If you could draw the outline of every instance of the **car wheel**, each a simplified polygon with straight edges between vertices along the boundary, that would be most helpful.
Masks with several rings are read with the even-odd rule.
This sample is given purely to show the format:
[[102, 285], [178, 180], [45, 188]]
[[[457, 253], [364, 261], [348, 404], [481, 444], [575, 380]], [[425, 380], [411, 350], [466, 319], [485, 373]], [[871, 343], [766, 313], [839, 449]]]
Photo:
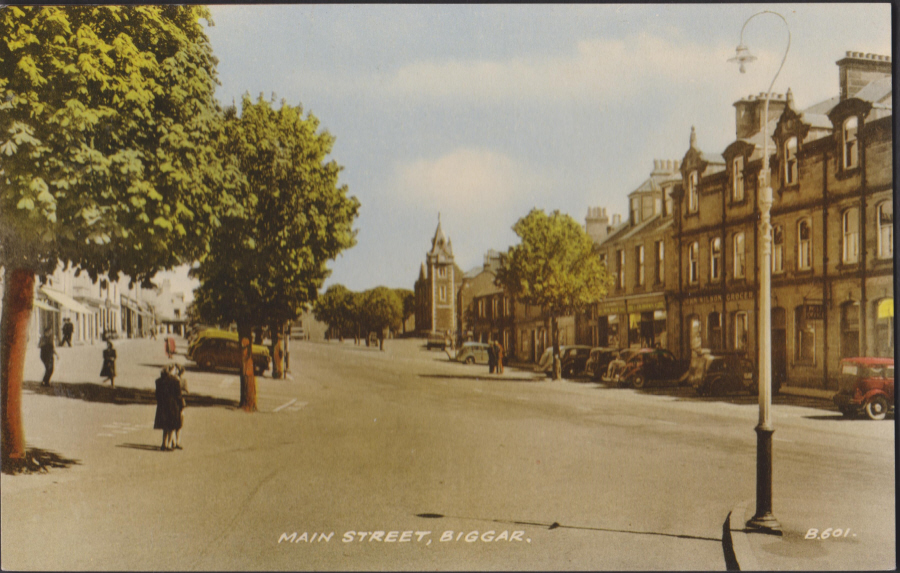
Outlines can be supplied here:
[[644, 388], [645, 384], [645, 378], [641, 375], [635, 375], [632, 380], [632, 384], [635, 389], [640, 389]]
[[884, 396], [876, 396], [866, 404], [865, 408], [867, 416], [872, 420], [883, 420], [886, 416], [888, 408], [888, 403]]
[[475, 364], [475, 360], [474, 357], [470, 357], [467, 357], [464, 364], [471, 365]]

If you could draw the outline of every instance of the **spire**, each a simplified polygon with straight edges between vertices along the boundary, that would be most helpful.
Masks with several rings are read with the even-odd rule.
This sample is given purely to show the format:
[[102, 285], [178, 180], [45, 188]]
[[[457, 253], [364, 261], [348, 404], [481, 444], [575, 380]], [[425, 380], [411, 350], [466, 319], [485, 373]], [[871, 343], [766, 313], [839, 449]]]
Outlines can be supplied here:
[[696, 135], [695, 128], [693, 125], [691, 128], [690, 141], [689, 140], [690, 145], [690, 148], [696, 149], [697, 148], [696, 143], [697, 143], [696, 139]]
[[420, 269], [419, 281], [424, 281], [426, 278], [426, 270], [425, 265], [426, 264], [422, 263]]

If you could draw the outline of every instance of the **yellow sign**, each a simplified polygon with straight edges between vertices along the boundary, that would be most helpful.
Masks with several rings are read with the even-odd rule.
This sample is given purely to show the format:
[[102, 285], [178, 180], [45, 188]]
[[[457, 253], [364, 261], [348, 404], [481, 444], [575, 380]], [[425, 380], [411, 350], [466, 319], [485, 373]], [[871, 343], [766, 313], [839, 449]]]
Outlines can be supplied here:
[[892, 318], [894, 315], [894, 308], [893, 299], [885, 299], [879, 303], [877, 312], [877, 316], [879, 319], [886, 318]]

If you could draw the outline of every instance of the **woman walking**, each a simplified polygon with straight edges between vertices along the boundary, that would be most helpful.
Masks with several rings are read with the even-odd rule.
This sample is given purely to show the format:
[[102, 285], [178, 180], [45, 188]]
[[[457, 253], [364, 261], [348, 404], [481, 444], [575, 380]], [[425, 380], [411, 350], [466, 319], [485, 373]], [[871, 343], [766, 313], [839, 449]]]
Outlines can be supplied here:
[[114, 379], [116, 375], [116, 361], [117, 355], [114, 347], [112, 341], [107, 341], [107, 347], [103, 352], [103, 362], [100, 376], [104, 378], [103, 382], [109, 380], [113, 389], [114, 387]]
[[184, 401], [180, 382], [173, 371], [174, 364], [162, 369], [160, 376], [156, 381], [156, 391], [157, 409], [153, 428], [163, 430], [163, 435], [160, 450], [165, 451], [182, 448], [173, 438], [173, 433], [181, 429], [182, 425], [182, 410], [184, 406]]

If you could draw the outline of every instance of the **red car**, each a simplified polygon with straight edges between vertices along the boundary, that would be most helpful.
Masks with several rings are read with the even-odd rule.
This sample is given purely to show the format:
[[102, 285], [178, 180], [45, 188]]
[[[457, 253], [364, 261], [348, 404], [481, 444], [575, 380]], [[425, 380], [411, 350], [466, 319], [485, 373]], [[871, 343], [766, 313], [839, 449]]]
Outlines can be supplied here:
[[832, 399], [844, 416], [854, 416], [864, 411], [871, 420], [883, 420], [889, 412], [894, 411], [894, 360], [890, 358], [858, 357], [842, 359], [840, 365], [841, 370], [838, 391]]

